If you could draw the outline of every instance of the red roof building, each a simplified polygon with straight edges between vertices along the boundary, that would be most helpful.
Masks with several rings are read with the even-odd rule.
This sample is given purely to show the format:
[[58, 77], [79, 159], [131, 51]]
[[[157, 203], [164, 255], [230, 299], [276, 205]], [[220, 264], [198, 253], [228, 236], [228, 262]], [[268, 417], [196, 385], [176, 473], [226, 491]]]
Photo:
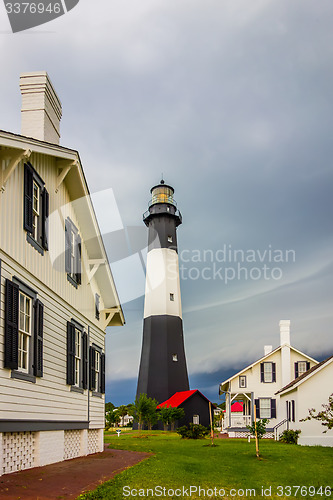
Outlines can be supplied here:
[[[210, 426], [209, 405], [210, 401], [198, 390], [185, 391], [177, 392], [167, 400], [159, 404], [156, 408], [166, 407], [183, 408], [185, 412], [185, 417], [177, 422], [177, 427], [191, 423], [204, 425], [205, 426]], [[212, 403], [211, 403], [212, 411], [216, 406]], [[213, 410], [212, 412], [212, 420], [213, 418]]]

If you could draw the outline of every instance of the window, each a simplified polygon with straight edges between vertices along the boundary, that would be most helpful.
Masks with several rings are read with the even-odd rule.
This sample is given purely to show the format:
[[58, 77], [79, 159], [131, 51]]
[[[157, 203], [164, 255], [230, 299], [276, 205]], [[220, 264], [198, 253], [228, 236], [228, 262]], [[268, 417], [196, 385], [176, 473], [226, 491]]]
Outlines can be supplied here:
[[193, 415], [193, 424], [198, 425], [199, 425], [199, 415]]
[[256, 417], [259, 418], [267, 418], [269, 419], [276, 418], [276, 401], [275, 399], [267, 398], [260, 398], [255, 400], [256, 410]]
[[170, 293], [170, 301], [174, 301], [174, 294], [172, 293]]
[[91, 391], [102, 394], [105, 393], [105, 354], [103, 353], [101, 348], [93, 344], [89, 349], [90, 353], [89, 356], [90, 368], [89, 387]]
[[98, 321], [100, 318], [100, 297], [96, 292], [95, 297], [95, 316]]
[[287, 420], [290, 422], [295, 422], [295, 400], [291, 400], [293, 401], [286, 401], [286, 408]]
[[14, 276], [13, 281], [6, 279], [5, 298], [5, 358], [4, 367], [13, 370], [11, 377], [34, 382], [36, 377], [43, 377], [43, 314], [44, 310], [43, 305], [37, 298], [37, 293]]
[[23, 293], [24, 292], [19, 291], [19, 317], [18, 350], [18, 370], [28, 372], [29, 360], [29, 348], [31, 344], [30, 340], [31, 338], [31, 330], [32, 308], [32, 299]]
[[268, 383], [276, 382], [276, 364], [271, 362], [264, 362], [260, 364], [261, 374], [261, 382]]
[[81, 365], [81, 358], [82, 354], [81, 343], [81, 331], [77, 328], [75, 328], [75, 372], [74, 385], [76, 386], [80, 386]]
[[83, 326], [78, 323], [73, 319], [67, 323], [67, 384], [72, 386], [72, 390], [78, 390], [82, 393], [84, 389], [87, 389], [88, 365], [88, 340], [87, 333], [84, 331]]
[[65, 267], [67, 274], [68, 281], [74, 286], [77, 287], [81, 282], [81, 239], [78, 230], [70, 218], [67, 218], [65, 222]]
[[247, 384], [246, 380], [246, 376], [239, 376], [239, 388], [246, 388]]
[[178, 360], [178, 355], [177, 354], [173, 354], [172, 356], [172, 360], [175, 362], [179, 361]]
[[27, 232], [27, 240], [39, 253], [43, 254], [44, 250], [48, 250], [48, 227], [49, 205], [49, 195], [44, 186], [44, 182], [43, 181], [30, 163], [29, 162], [24, 165], [24, 228]]
[[308, 370], [310, 369], [310, 362], [306, 361], [297, 361], [299, 362], [295, 362], [295, 378], [296, 378], [304, 373]]
[[168, 238], [167, 238], [169, 243], [172, 243], [173, 241], [172, 235], [171, 237], [169, 234]]

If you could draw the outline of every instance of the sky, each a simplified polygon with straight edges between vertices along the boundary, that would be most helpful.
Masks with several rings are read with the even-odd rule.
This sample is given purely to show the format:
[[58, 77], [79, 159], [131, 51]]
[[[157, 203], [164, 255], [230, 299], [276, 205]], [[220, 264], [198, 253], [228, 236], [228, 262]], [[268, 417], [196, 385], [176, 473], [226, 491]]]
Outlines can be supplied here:
[[79, 150], [88, 185], [94, 198], [112, 269], [125, 314], [126, 326], [107, 328], [107, 399], [117, 405], [132, 402], [135, 396], [142, 341], [144, 276], [140, 253], [144, 258], [148, 232], [141, 219], [150, 199], [150, 188], [162, 179], [173, 186], [183, 222], [178, 231], [185, 347], [191, 388], [200, 390], [217, 403], [219, 383], [263, 355], [264, 344], [279, 345], [279, 320], [291, 320], [291, 345], [319, 360], [333, 353], [332, 165], [333, 87], [333, 5], [331, 0], [149, 0], [81, 0], [70, 12], [42, 26], [13, 34], [4, 7], [0, 6], [0, 46], [2, 73], [0, 81], [0, 129], [20, 134], [20, 107], [19, 76], [21, 72], [46, 70], [62, 102], [61, 145]]

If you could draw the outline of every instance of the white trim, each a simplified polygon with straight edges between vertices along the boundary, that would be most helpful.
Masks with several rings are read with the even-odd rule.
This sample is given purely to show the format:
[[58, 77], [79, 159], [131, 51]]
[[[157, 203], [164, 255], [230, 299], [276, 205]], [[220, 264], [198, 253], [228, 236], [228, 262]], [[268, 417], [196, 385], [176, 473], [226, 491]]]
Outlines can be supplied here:
[[[224, 386], [227, 383], [233, 380], [237, 377], [239, 376], [246, 371], [252, 368], [256, 365], [266, 360], [271, 356], [280, 350], [283, 346], [278, 346], [277, 348], [272, 351], [268, 354], [264, 356], [250, 365], [249, 365], [228, 379], [220, 383], [220, 387]], [[297, 353], [305, 357], [316, 364], [318, 364], [318, 361], [303, 353], [297, 349], [289, 345], [290, 349], [291, 349]], [[284, 344], [284, 346], [285, 346], [289, 344]]]
[[300, 380], [291, 386], [282, 391], [278, 391], [276, 394], [283, 395], [296, 389], [304, 382], [311, 378], [315, 374], [320, 372], [320, 371], [331, 363], [333, 362], [333, 357], [329, 358], [326, 363], [324, 363], [319, 367], [312, 371], [305, 377], [304, 377]]

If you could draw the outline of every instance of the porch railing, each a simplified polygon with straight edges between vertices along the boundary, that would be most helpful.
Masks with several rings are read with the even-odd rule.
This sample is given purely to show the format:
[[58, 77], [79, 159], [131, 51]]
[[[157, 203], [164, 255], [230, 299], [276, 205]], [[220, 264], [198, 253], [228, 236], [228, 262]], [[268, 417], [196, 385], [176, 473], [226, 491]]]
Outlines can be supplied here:
[[280, 435], [284, 430], [288, 430], [289, 428], [289, 423], [288, 419], [284, 419], [276, 425], [275, 425], [273, 429], [274, 433], [274, 440], [277, 441]]
[[251, 425], [251, 416], [249, 415], [231, 415], [230, 427], [246, 427], [247, 425]]

